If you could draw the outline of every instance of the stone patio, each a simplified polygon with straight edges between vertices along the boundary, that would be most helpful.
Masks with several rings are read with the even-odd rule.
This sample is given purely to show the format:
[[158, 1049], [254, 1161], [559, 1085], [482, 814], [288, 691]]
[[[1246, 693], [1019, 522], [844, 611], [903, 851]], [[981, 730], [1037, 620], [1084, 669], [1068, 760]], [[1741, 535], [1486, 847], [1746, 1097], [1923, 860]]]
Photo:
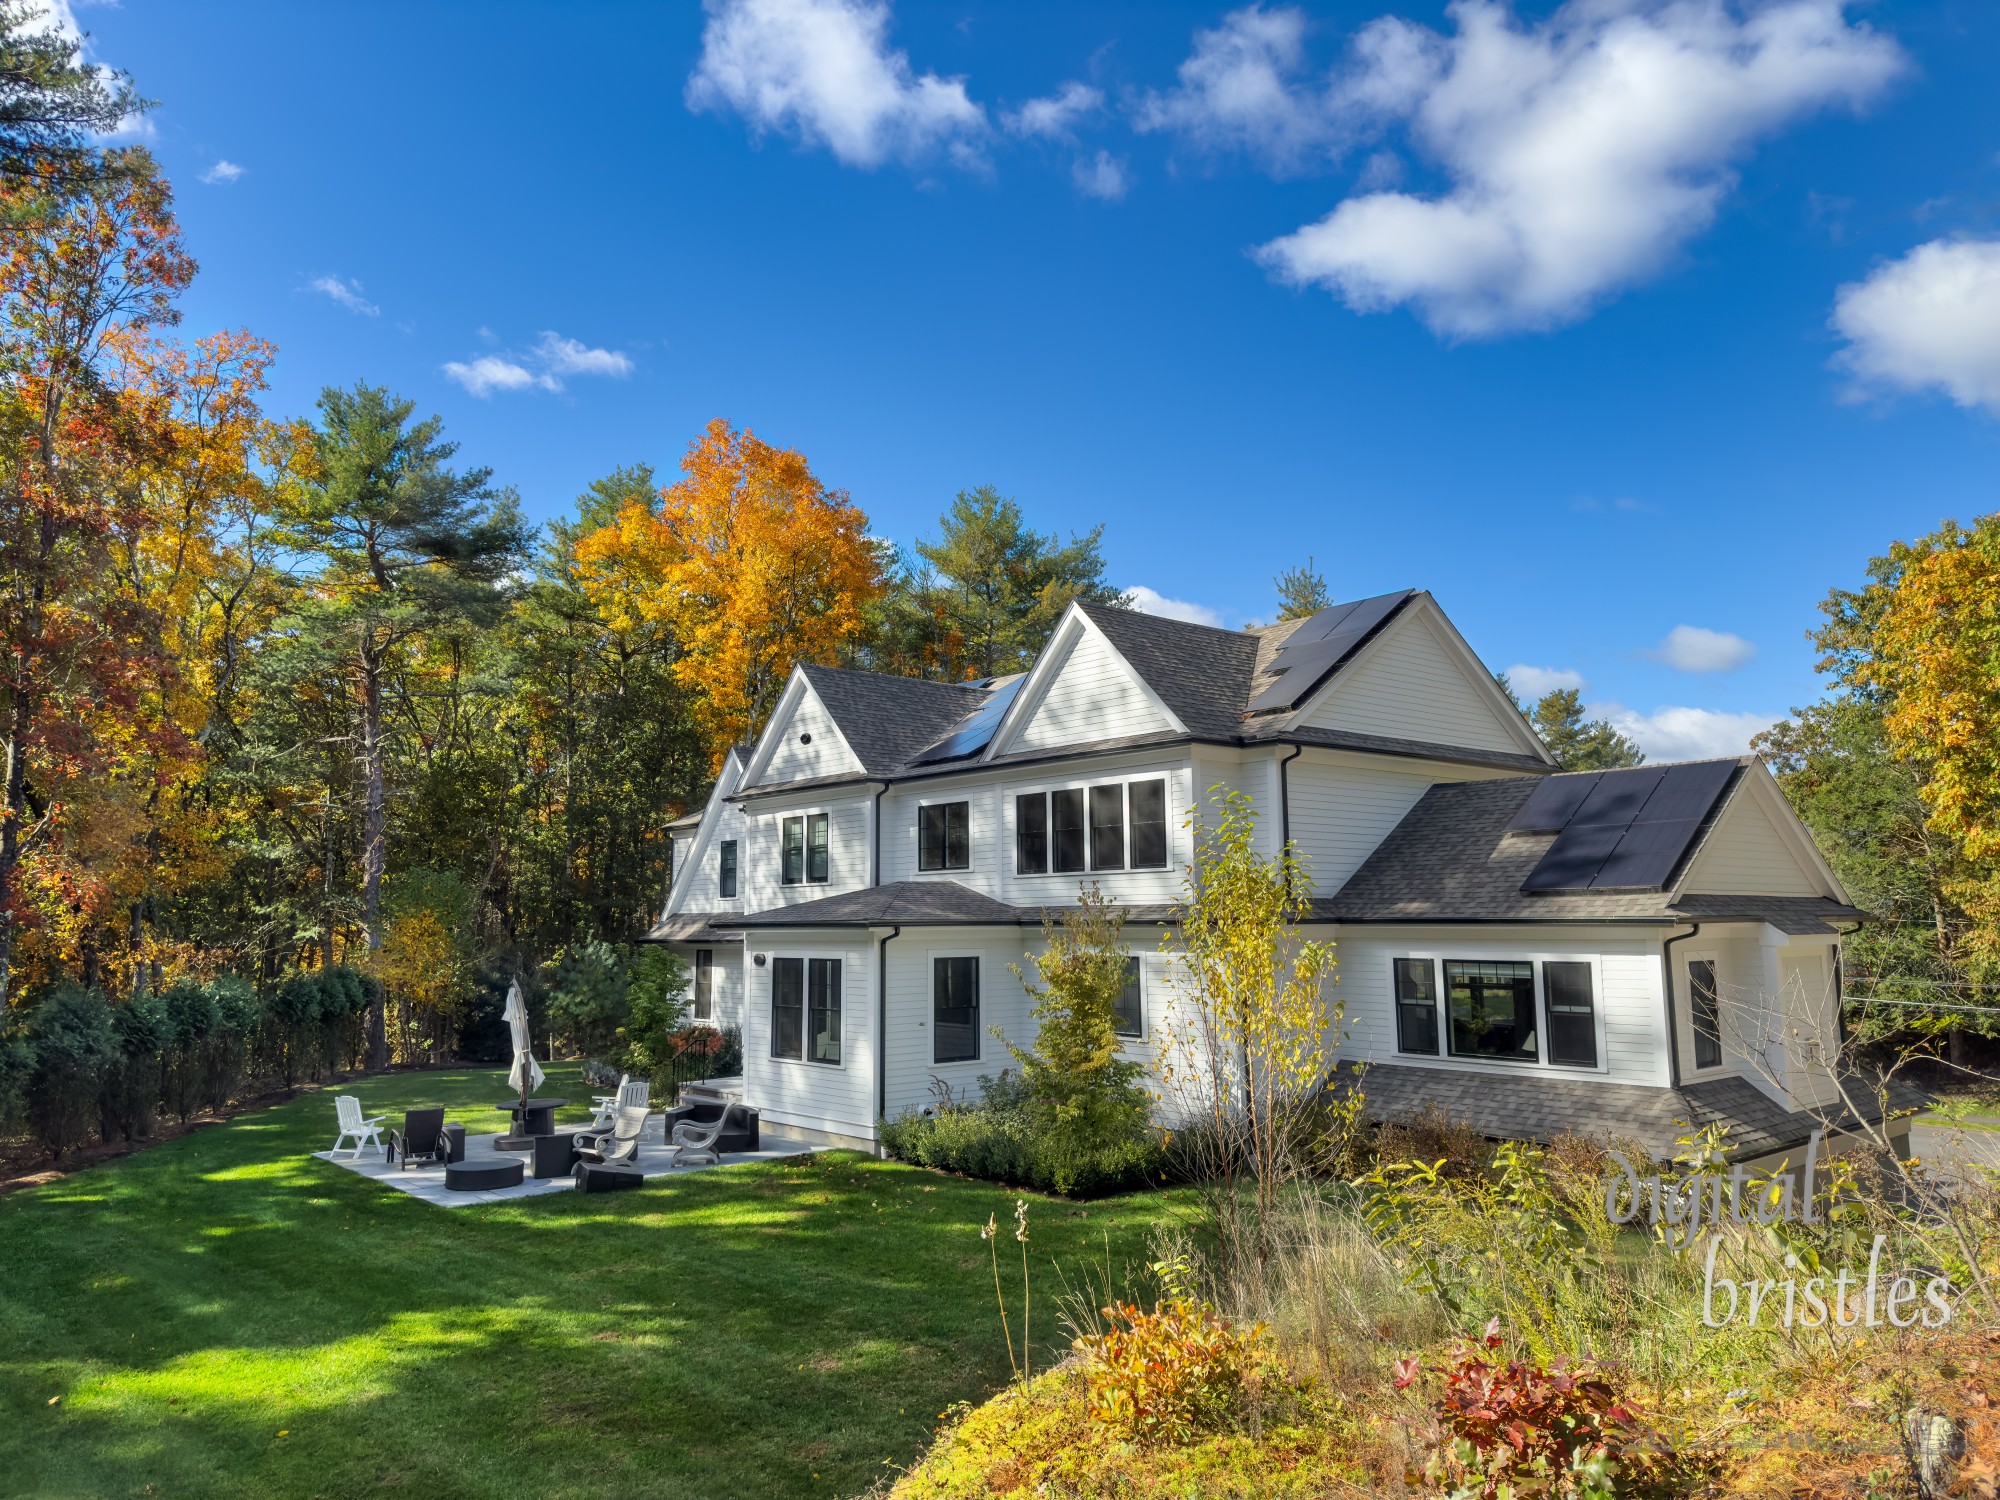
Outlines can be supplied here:
[[[420, 1165], [405, 1169], [387, 1164], [379, 1151], [366, 1148], [356, 1160], [344, 1150], [338, 1156], [326, 1151], [311, 1153], [318, 1159], [375, 1180], [433, 1205], [454, 1207], [514, 1200], [574, 1190], [569, 1175], [541, 1180], [528, 1175], [519, 1186], [481, 1191], [448, 1191], [444, 1184], [444, 1166]], [[747, 1153], [724, 1153], [719, 1163], [673, 1166], [674, 1149], [661, 1141], [642, 1139], [634, 1166], [648, 1178], [702, 1171], [709, 1166], [772, 1160], [811, 1153], [821, 1148], [767, 1128], [760, 1130], [761, 1150]], [[471, 1162], [497, 1155], [533, 1164], [527, 1152], [496, 1152], [497, 1134], [467, 1136], [466, 1161]]]

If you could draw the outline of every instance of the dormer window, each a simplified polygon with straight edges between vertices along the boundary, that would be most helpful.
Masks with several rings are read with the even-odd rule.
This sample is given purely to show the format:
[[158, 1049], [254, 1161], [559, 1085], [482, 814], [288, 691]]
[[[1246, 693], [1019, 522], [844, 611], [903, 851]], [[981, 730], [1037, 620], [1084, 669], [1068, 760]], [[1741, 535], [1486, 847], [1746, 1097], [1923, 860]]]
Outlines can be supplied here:
[[919, 808], [918, 819], [919, 848], [918, 867], [920, 871], [964, 871], [970, 868], [969, 845], [969, 802], [957, 802], [924, 805]]

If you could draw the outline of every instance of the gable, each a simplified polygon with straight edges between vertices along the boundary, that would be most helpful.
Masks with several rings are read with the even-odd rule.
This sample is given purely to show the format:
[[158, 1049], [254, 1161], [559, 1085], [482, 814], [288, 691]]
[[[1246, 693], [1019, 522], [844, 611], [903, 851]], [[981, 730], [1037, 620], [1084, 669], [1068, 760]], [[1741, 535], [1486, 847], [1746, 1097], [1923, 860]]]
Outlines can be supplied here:
[[1465, 747], [1518, 753], [1531, 749], [1531, 740], [1504, 704], [1470, 677], [1467, 666], [1426, 610], [1409, 611], [1336, 676], [1322, 697], [1307, 707], [1298, 725]]
[[1730, 801], [1691, 860], [1678, 889], [1690, 894], [1737, 894], [1815, 896], [1831, 894], [1808, 863], [1800, 859], [1747, 783]]
[[[847, 743], [834, 720], [813, 689], [800, 678], [798, 695], [788, 710], [784, 710], [766, 731], [768, 748], [755, 774], [755, 784], [764, 785], [820, 777], [862, 774], [864, 768]], [[809, 742], [801, 742], [801, 736], [810, 736]]]
[[1006, 747], [1010, 750], [1044, 750], [1080, 743], [1175, 731], [1177, 727], [1108, 641], [1094, 629], [1081, 629], [1049, 682]]

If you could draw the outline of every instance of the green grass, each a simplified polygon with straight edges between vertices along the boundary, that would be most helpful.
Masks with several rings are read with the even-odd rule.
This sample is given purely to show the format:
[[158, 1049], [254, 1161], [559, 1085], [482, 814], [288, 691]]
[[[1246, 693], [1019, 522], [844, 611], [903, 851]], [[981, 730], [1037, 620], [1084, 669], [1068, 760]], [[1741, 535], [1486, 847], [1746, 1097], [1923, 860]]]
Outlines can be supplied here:
[[[848, 1153], [692, 1173], [613, 1196], [558, 1195], [501, 1205], [442, 1210], [310, 1157], [334, 1136], [332, 1096], [316, 1093], [0, 1200], [0, 1494], [29, 1496], [298, 1497], [398, 1492], [420, 1497], [719, 1497], [851, 1495], [916, 1458], [948, 1403], [981, 1399], [1007, 1380], [981, 1224], [1013, 1203], [1006, 1191]], [[1054, 1340], [1055, 1267], [1125, 1266], [1143, 1263], [1149, 1225], [1174, 1209], [1167, 1193], [1082, 1205], [1038, 1200], [1031, 1209], [1038, 1342]], [[441, 1102], [473, 1132], [500, 1128], [501, 1075], [469, 1071], [392, 1076], [352, 1086], [370, 1115]], [[554, 1068], [543, 1092], [588, 1096], [575, 1069]]]

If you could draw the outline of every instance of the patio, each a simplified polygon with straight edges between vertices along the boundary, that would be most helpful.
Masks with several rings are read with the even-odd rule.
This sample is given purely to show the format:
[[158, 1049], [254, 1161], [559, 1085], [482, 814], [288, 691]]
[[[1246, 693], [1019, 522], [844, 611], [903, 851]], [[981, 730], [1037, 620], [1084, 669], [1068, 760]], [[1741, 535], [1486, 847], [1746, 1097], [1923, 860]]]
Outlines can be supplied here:
[[[573, 1180], [567, 1174], [541, 1180], [528, 1175], [519, 1185], [488, 1190], [456, 1191], [445, 1188], [445, 1166], [422, 1164], [405, 1169], [385, 1162], [383, 1152], [368, 1147], [355, 1159], [345, 1149], [338, 1155], [326, 1150], [311, 1153], [314, 1157], [383, 1183], [429, 1204], [451, 1207], [515, 1200], [574, 1190]], [[633, 1166], [648, 1178], [699, 1172], [713, 1165], [774, 1161], [813, 1153], [821, 1148], [766, 1127], [760, 1131], [761, 1148], [753, 1152], [722, 1153], [719, 1161], [674, 1166], [675, 1149], [661, 1140], [641, 1140]], [[497, 1157], [519, 1161], [530, 1160], [524, 1152], [497, 1152], [498, 1134], [468, 1135], [464, 1160], [471, 1162]]]

